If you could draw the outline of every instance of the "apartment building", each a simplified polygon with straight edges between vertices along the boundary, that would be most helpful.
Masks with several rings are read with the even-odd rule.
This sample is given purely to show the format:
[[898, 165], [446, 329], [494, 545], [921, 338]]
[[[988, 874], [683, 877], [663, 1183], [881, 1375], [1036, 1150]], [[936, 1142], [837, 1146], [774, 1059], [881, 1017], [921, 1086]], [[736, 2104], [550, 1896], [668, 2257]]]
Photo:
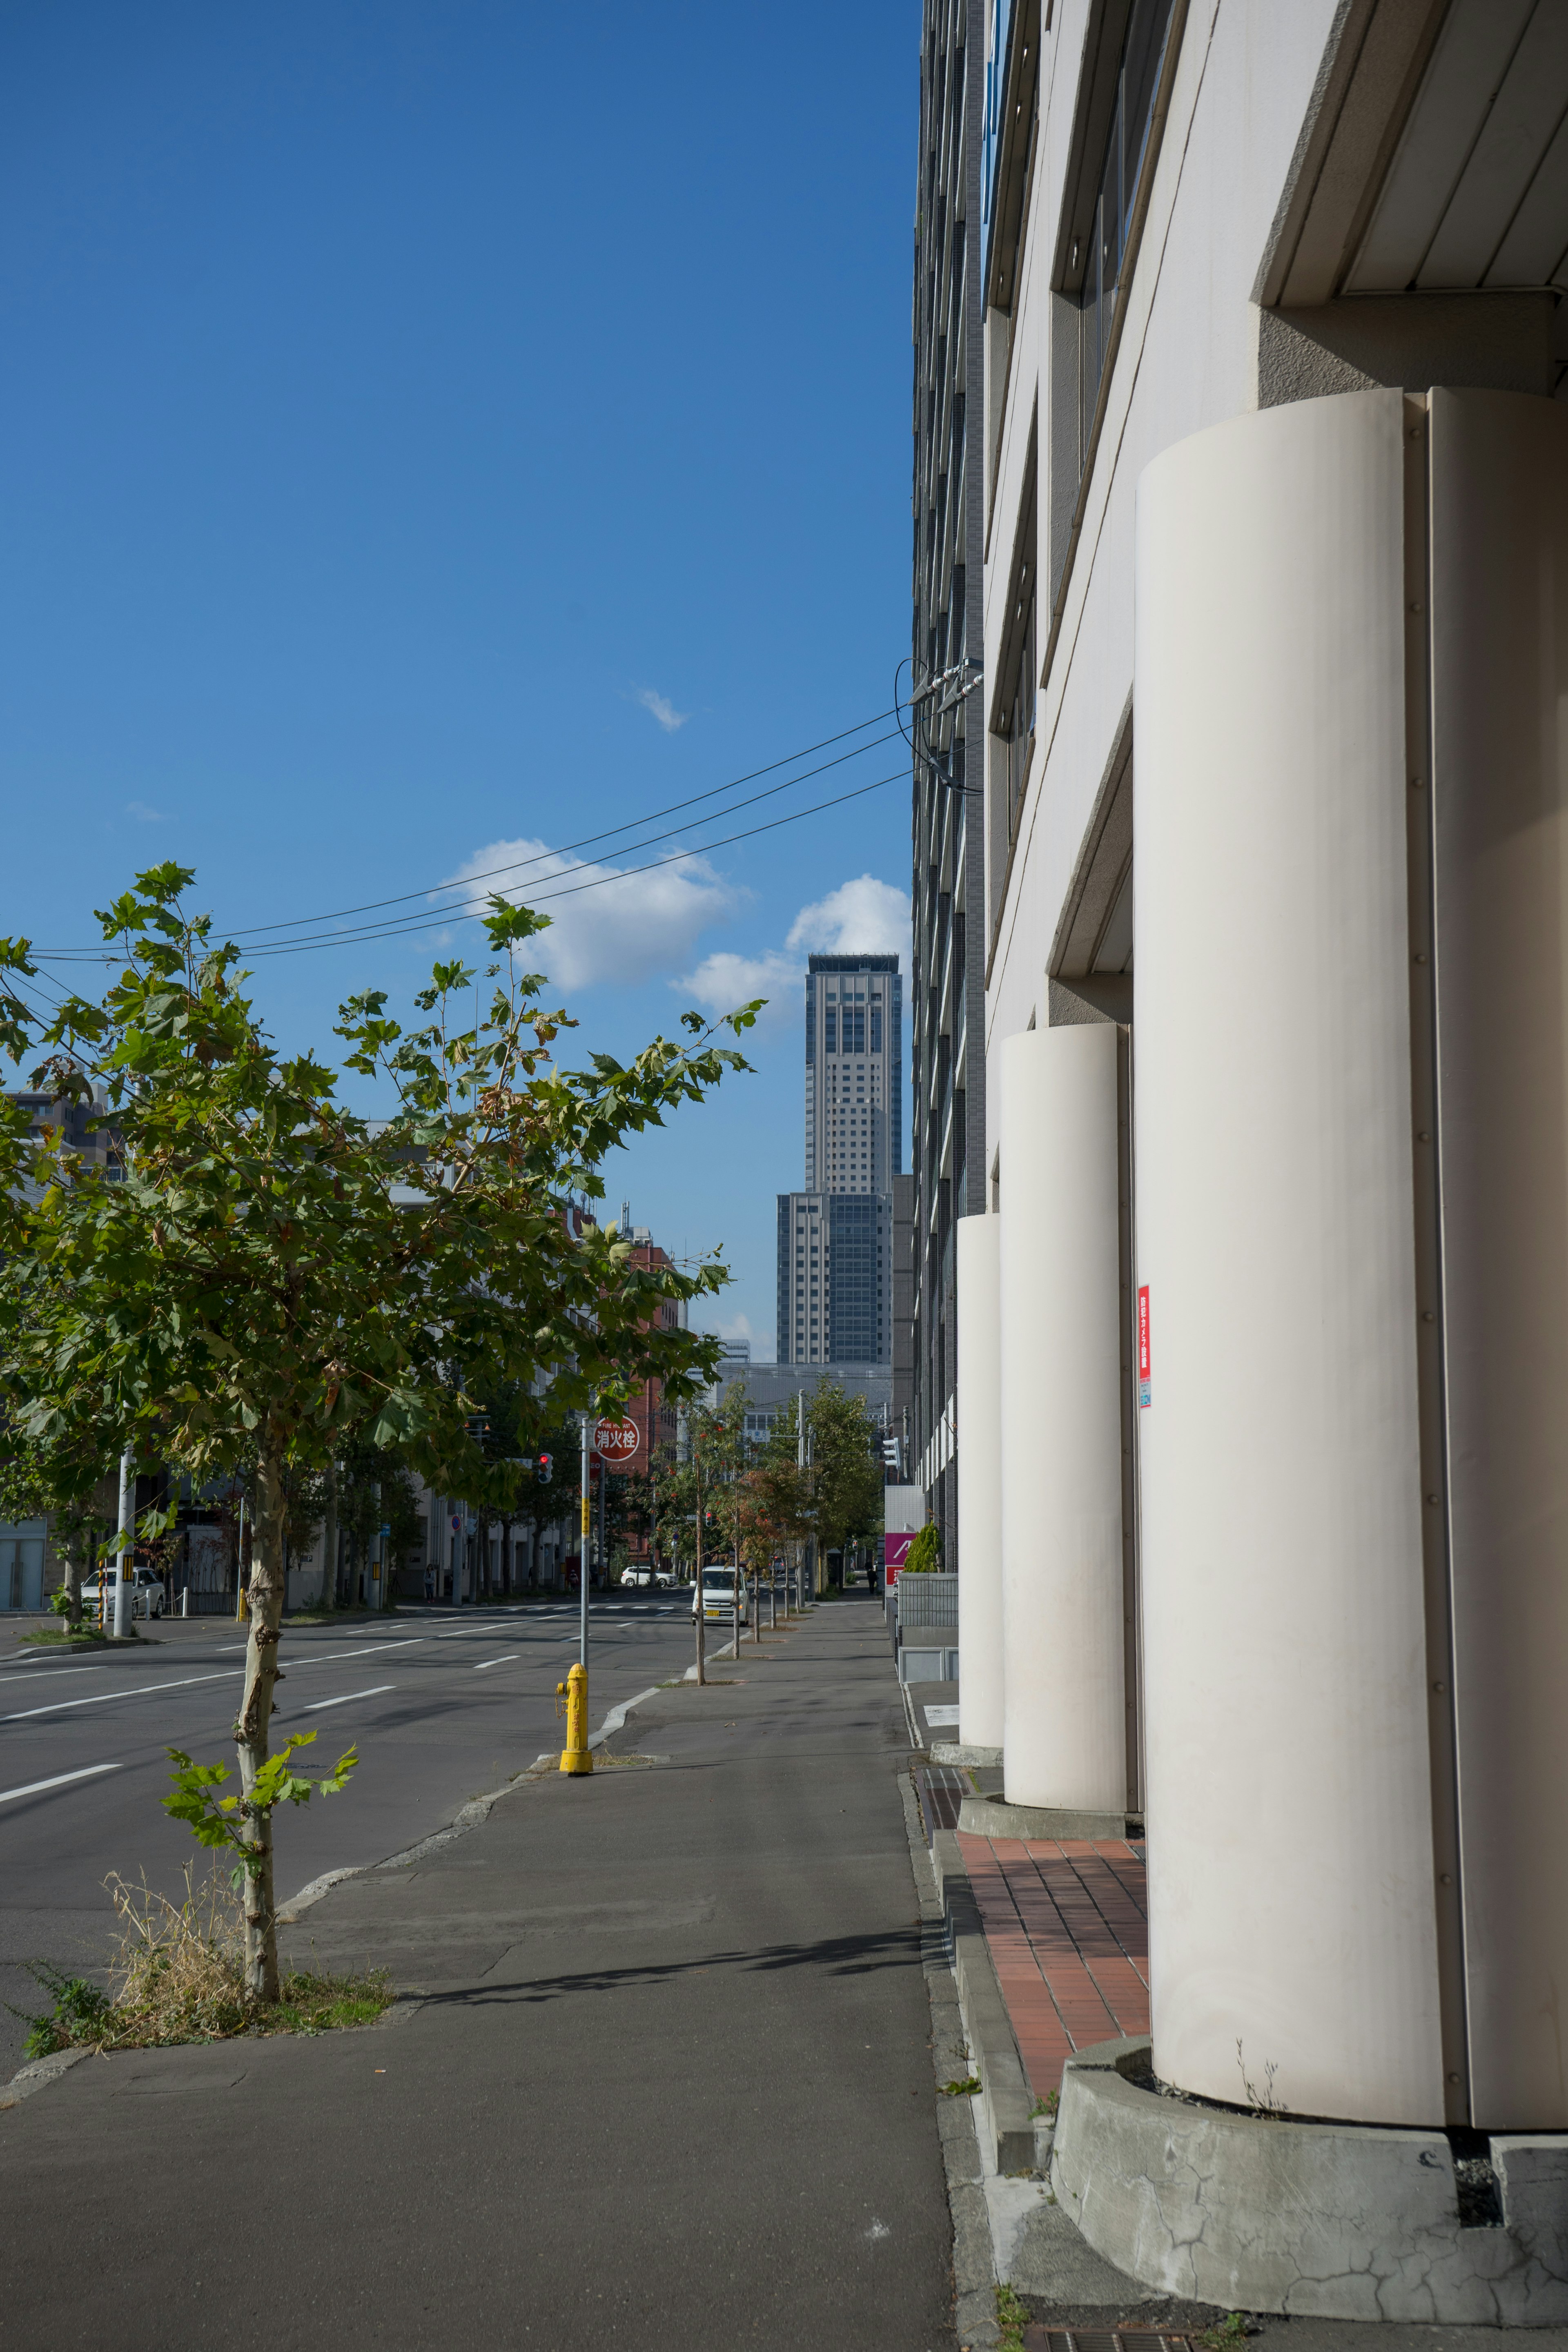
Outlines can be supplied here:
[[[984, 1194], [957, 1223], [963, 1739], [1001, 1752], [1008, 1799], [1051, 1821], [1148, 1827], [1155, 2073], [1200, 2100], [1238, 2104], [1237, 2048], [1271, 2066], [1272, 2095], [1296, 2116], [1484, 2138], [1498, 2185], [1497, 2315], [1542, 2318], [1503, 2134], [1568, 2134], [1568, 2082], [1542, 2008], [1568, 1969], [1568, 1880], [1552, 1833], [1568, 1795], [1559, 1694], [1568, 1665], [1568, 1393], [1558, 1333], [1568, 1299], [1568, 938], [1559, 878], [1568, 818], [1568, 428], [1559, 292], [1568, 282], [1568, 9], [1551, 0], [999, 0], [987, 19], [983, 299], [984, 890], [970, 887], [984, 995]], [[1377, 2316], [1461, 2317], [1485, 2233], [1455, 2225], [1453, 2272], [1378, 2288]], [[1225, 2299], [1279, 2308], [1238, 2245]], [[1321, 2280], [1296, 2307], [1356, 2316], [1351, 2288]], [[1410, 2216], [1383, 2176], [1372, 2195], [1394, 2244]], [[1100, 2242], [1147, 2278], [1145, 2246]]]

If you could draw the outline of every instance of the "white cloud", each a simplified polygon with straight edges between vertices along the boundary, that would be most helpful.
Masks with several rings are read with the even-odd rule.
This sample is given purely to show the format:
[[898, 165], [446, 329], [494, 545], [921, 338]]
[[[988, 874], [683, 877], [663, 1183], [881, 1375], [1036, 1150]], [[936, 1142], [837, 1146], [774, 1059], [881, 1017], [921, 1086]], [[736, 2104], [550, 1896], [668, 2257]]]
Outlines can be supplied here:
[[551, 928], [529, 943], [524, 952], [559, 988], [573, 990], [605, 982], [633, 984], [687, 961], [701, 931], [733, 910], [738, 895], [703, 857], [693, 856], [649, 871], [628, 872], [556, 853], [536, 839], [494, 842], [472, 855], [450, 879], [456, 884], [489, 876], [461, 913], [481, 914], [490, 891], [537, 908], [550, 918]]
[[906, 893], [866, 873], [801, 910], [789, 932], [786, 944], [792, 949], [846, 954], [898, 952], [907, 967], [910, 950], [910, 902]]
[[793, 1018], [800, 1004], [799, 989], [805, 968], [799, 959], [776, 950], [767, 950], [759, 956], [746, 956], [728, 950], [710, 953], [691, 973], [671, 984], [694, 1004], [716, 1018], [760, 997], [767, 999], [767, 1010], [758, 1018], [770, 1025], [780, 1017]]
[[795, 1024], [803, 1005], [801, 989], [806, 971], [805, 950], [837, 953], [899, 953], [907, 965], [910, 943], [910, 899], [904, 893], [868, 874], [841, 885], [823, 898], [801, 909], [791, 927], [784, 950], [766, 949], [752, 954], [716, 950], [683, 978], [671, 983], [692, 1003], [717, 1017], [761, 996], [768, 1001], [759, 1024], [770, 1030]]
[[134, 800], [125, 804], [125, 813], [139, 822], [149, 824], [161, 824], [168, 821], [164, 813], [159, 812], [141, 801]]
[[763, 1353], [760, 1344], [762, 1336], [744, 1313], [741, 1311], [731, 1320], [721, 1320], [716, 1327], [718, 1334], [727, 1344], [743, 1340], [751, 1344], [752, 1357], [760, 1360]]
[[634, 698], [643, 708], [649, 712], [662, 730], [672, 734], [685, 724], [690, 714], [679, 713], [667, 697], [651, 688], [642, 688], [636, 692]]

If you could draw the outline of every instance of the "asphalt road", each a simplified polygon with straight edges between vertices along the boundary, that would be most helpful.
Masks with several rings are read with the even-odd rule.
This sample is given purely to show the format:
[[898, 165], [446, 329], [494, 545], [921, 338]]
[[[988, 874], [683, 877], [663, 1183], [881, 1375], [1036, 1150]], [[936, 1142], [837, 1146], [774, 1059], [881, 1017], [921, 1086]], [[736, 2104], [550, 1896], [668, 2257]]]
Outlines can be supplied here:
[[[163, 1812], [172, 1745], [205, 1761], [234, 1762], [230, 1730], [241, 1685], [245, 1630], [226, 1618], [155, 1622], [143, 1642], [94, 1656], [50, 1657], [7, 1641], [0, 1654], [0, 2001], [26, 2011], [46, 2004], [24, 1963], [42, 1958], [71, 1969], [99, 1966], [115, 1941], [109, 1873], [177, 1892], [186, 1861], [206, 1862], [185, 1828]], [[377, 1862], [447, 1822], [468, 1799], [500, 1785], [562, 1738], [553, 1690], [577, 1652], [577, 1607], [563, 1601], [501, 1609], [403, 1610], [384, 1618], [284, 1628], [276, 1725], [319, 1733], [300, 1768], [327, 1767], [353, 1742], [362, 1763], [341, 1794], [282, 1811], [276, 1823], [279, 1900], [332, 1868]], [[591, 1722], [595, 1727], [616, 1703], [686, 1667], [694, 1653], [689, 1595], [650, 1595], [594, 1603], [590, 1647]], [[0, 2083], [20, 2063], [26, 2024], [0, 2008]], [[710, 1645], [729, 1636], [710, 1626]]]
[[119, 2352], [509, 2347], [537, 2352], [951, 2352], [951, 2232], [939, 2139], [918, 1913], [899, 1788], [910, 1751], [879, 1605], [847, 1600], [825, 1606], [707, 1689], [674, 1688], [636, 1713], [613, 1746], [664, 1759], [520, 1785], [475, 1830], [416, 1861], [334, 1887], [290, 1933], [332, 1965], [379, 1959], [424, 1998], [373, 2029], [317, 2038], [277, 2037], [89, 2061], [0, 2116], [0, 2205], [13, 2257], [0, 2308], [5, 2352], [112, 2344]]

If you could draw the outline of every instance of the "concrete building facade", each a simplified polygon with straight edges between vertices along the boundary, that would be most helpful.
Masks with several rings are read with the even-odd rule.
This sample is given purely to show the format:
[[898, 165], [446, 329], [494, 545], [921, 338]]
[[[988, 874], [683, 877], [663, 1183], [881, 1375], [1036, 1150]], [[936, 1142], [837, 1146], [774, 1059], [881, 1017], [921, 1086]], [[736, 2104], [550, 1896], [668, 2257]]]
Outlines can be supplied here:
[[984, 322], [984, 885], [967, 909], [983, 948], [986, 1079], [982, 1212], [994, 1227], [957, 1265], [966, 1390], [1000, 1427], [989, 1461], [998, 1505], [963, 1573], [984, 1578], [960, 1736], [1002, 1746], [1008, 1796], [1041, 1809], [1148, 1820], [1154, 2072], [1197, 2098], [1238, 2103], [1238, 2044], [1295, 2116], [1436, 2130], [1568, 2134], [1568, 2068], [1552, 2021], [1568, 1967], [1568, 1879], [1550, 1833], [1568, 1792], [1556, 1696], [1568, 1671], [1568, 1372], [1554, 1338], [1568, 1303], [1568, 924], [1558, 875], [1568, 815], [1568, 431], [1559, 292], [1568, 282], [1568, 16], [1533, 0], [1002, 0], [984, 31], [996, 134], [987, 160]]
[[913, 738], [910, 1161], [913, 1182], [912, 1412], [906, 1474], [925, 1490], [950, 1568], [958, 1564], [958, 1530], [953, 1401], [956, 1360], [955, 1222], [984, 1208], [984, 980], [982, 652], [984, 339], [982, 331], [983, 155], [988, 116], [998, 101], [984, 79], [986, 0], [924, 0], [921, 35], [920, 157], [915, 214], [912, 540], [911, 733]]

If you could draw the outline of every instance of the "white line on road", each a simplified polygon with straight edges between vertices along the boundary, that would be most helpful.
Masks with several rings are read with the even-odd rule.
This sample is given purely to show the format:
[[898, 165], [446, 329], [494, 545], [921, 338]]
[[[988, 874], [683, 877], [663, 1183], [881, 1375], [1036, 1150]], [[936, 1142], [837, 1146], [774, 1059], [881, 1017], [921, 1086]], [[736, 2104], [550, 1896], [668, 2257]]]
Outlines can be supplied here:
[[0, 1792], [0, 1803], [39, 1792], [86, 1778], [123, 1768], [118, 1761], [79, 1769]]
[[31, 1683], [56, 1674], [102, 1673], [108, 1669], [100, 1665], [45, 1669], [42, 1675], [26, 1675], [0, 1676], [0, 1680], [5, 1681], [21, 1680]]
[[416, 1645], [423, 1637], [414, 1637], [406, 1641], [383, 1641], [333, 1653], [313, 1654], [308, 1651], [290, 1651], [287, 1661], [291, 1667], [352, 1657], [366, 1657], [405, 1646]]
[[483, 1671], [503, 1663], [513, 1662], [520, 1654], [508, 1654], [507, 1655], [482, 1662], [475, 1667], [473, 1671]]
[[45, 1713], [133, 1696], [145, 1695], [218, 1679], [226, 1679], [243, 1672], [243, 1668], [233, 1668], [201, 1676], [182, 1678], [150, 1685], [142, 1685], [50, 1703], [37, 1708], [0, 1716], [0, 1722], [21, 1720]]
[[301, 1711], [307, 1712], [317, 1711], [363, 1697], [377, 1695], [393, 1689], [395, 1685], [386, 1685], [315, 1703]]

